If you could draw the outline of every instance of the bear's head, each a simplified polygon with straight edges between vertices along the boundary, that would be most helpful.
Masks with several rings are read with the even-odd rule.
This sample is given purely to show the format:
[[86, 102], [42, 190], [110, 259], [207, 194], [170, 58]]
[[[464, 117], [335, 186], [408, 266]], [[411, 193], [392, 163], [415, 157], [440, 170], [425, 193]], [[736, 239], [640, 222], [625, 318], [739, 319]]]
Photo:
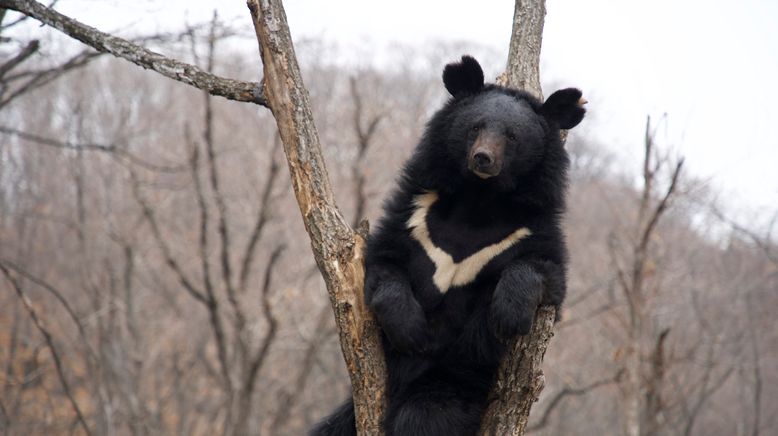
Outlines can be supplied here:
[[580, 123], [585, 113], [581, 91], [571, 88], [558, 90], [543, 103], [527, 92], [491, 84], [485, 84], [483, 72], [478, 62], [470, 56], [463, 56], [460, 62], [447, 65], [443, 73], [443, 81], [452, 98], [431, 119], [408, 169], [412, 172], [411, 178], [420, 182], [424, 189], [443, 191], [454, 191], [464, 186], [517, 195], [534, 202], [561, 201], [569, 159], [560, 138], [560, 129], [569, 129]]

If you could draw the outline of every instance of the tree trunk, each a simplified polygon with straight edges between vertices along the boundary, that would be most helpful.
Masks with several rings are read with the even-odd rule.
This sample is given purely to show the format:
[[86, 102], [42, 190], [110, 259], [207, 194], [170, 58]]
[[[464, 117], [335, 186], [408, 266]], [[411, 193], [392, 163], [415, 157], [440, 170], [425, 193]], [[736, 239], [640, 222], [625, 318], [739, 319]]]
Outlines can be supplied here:
[[[377, 325], [363, 302], [363, 266], [364, 234], [352, 230], [335, 205], [306, 91], [302, 83], [282, 5], [279, 0], [249, 0], [264, 67], [263, 93], [276, 119], [286, 154], [294, 189], [317, 263], [325, 279], [339, 330], [342, 348], [351, 379], [359, 434], [377, 435], [382, 433], [380, 424], [385, 404], [385, 367]], [[520, 435], [524, 433], [530, 409], [543, 387], [543, 376], [540, 366], [549, 341], [553, 335], [554, 309], [545, 307], [538, 310], [531, 334], [513, 342], [509, 347], [510, 352], [501, 365], [489, 408], [484, 417], [481, 433], [491, 435]], [[539, 81], [539, 57], [546, 3], [541, 0], [525, 1], [517, 0], [507, 72], [500, 79], [502, 84], [525, 89], [542, 98]]]
[[[549, 307], [540, 307], [536, 313], [532, 329], [529, 335], [514, 340], [508, 348], [509, 351], [501, 363], [490, 399], [490, 403], [482, 420], [481, 434], [490, 436], [523, 435], [528, 422], [530, 410], [544, 387], [544, 376], [541, 368], [544, 355], [553, 333], [555, 310]], [[539, 77], [539, 63], [545, 14], [545, 0], [516, 0], [512, 35], [506, 72], [497, 79], [499, 84], [526, 90], [543, 100]]]
[[249, 0], [248, 5], [252, 15], [264, 68], [263, 92], [275, 118], [284, 147], [294, 190], [317, 264], [324, 278], [330, 297], [340, 335], [341, 346], [351, 379], [357, 425], [360, 434], [381, 435], [381, 423], [385, 402], [384, 394], [386, 374], [382, 348], [377, 323], [363, 301], [365, 229], [354, 232], [336, 206], [322, 155], [317, 131], [311, 114], [308, 94], [303, 85], [281, 0]]

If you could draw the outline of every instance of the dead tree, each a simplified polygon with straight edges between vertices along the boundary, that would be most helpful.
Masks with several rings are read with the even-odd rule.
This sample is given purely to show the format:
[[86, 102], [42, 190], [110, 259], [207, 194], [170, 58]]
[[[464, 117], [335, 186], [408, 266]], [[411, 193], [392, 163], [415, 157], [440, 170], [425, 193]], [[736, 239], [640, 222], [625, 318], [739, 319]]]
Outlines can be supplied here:
[[[624, 376], [620, 381], [624, 419], [624, 433], [631, 436], [650, 435], [660, 431], [663, 407], [661, 393], [666, 371], [665, 342], [670, 330], [666, 329], [655, 335], [651, 330], [649, 307], [650, 298], [658, 291], [649, 283], [654, 268], [650, 250], [652, 240], [656, 235], [658, 224], [667, 211], [676, 195], [683, 165], [683, 158], [674, 163], [659, 157], [655, 148], [653, 131], [649, 117], [646, 124], [644, 146], [643, 177], [634, 232], [626, 238], [621, 251], [617, 246], [617, 238], [612, 236], [609, 246], [612, 264], [617, 276], [617, 283], [626, 300], [626, 318], [623, 322], [627, 337], [623, 358]], [[669, 182], [661, 194], [657, 194], [660, 172], [666, 169], [670, 170]]]

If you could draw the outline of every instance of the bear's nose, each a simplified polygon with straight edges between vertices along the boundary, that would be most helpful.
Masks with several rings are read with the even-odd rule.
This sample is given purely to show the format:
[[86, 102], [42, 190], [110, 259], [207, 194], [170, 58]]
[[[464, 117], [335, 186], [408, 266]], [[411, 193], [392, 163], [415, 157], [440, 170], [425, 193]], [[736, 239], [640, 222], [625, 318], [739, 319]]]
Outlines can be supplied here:
[[483, 151], [477, 151], [473, 156], [474, 163], [477, 168], [487, 168], [493, 164], [493, 160], [492, 156], [487, 153]]

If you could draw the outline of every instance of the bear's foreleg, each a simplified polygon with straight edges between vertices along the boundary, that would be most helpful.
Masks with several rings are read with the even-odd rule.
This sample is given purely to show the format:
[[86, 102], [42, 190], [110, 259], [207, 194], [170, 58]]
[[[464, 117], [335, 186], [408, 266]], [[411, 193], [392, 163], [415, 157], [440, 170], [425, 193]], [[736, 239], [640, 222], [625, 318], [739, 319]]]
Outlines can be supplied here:
[[506, 268], [503, 272], [494, 292], [490, 308], [489, 323], [494, 334], [499, 338], [506, 339], [528, 334], [531, 328], [536, 309], [541, 304], [560, 306], [565, 292], [564, 279], [564, 273], [562, 267], [552, 262], [544, 261], [517, 261]]
[[366, 302], [376, 316], [383, 330], [393, 347], [402, 352], [410, 353], [423, 351], [426, 345], [428, 332], [426, 316], [421, 306], [414, 296], [410, 283], [406, 276], [395, 268], [379, 265], [371, 265], [367, 267], [365, 285]]

